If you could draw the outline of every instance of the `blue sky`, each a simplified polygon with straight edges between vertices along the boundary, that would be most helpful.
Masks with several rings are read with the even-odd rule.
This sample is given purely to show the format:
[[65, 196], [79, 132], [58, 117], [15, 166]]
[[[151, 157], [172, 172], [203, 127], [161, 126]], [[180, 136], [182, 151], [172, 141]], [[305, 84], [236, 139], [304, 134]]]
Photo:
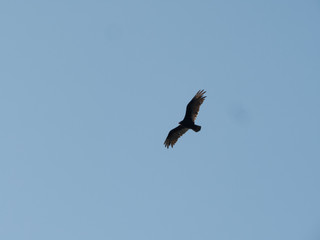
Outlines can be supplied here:
[[[146, 240], [196, 239], [279, 240], [320, 240], [320, 125], [320, 30], [320, 1], [297, 1], [153, 1], [139, 0], [135, 1], [1, 1], [0, 6], [0, 106], [1, 112], [0, 159], [0, 238], [8, 240], [104, 239], [117, 240], [131, 239]], [[199, 89], [206, 89], [207, 96], [196, 121], [203, 128], [197, 133], [190, 131], [183, 136], [172, 149], [166, 149], [163, 143], [169, 131], [183, 118], [186, 105]]]

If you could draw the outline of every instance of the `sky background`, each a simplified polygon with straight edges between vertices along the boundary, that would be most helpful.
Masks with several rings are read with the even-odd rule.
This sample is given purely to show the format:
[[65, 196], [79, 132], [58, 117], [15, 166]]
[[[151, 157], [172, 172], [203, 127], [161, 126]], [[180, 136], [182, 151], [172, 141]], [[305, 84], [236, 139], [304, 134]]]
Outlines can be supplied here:
[[[86, 1], [16, 1], [2, 0], [0, 4], [0, 150], [0, 238], [7, 240], [68, 240], [72, 239], [145, 240], [258, 240], [320, 240], [320, 2], [316, 0], [224, 1], [165, 1], [138, 0]], [[200, 110], [197, 121], [202, 128], [199, 133], [188, 131], [172, 149], [166, 149], [163, 144], [168, 132], [182, 120], [186, 105], [199, 89], [206, 89], [207, 97]]]

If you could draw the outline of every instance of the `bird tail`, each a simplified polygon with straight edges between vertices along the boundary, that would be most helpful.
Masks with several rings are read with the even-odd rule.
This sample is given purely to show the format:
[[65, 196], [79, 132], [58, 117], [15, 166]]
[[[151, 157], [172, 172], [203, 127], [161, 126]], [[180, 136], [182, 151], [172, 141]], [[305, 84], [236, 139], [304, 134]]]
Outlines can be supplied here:
[[201, 126], [195, 125], [194, 126], [192, 129], [193, 130], [196, 132], [199, 132], [201, 130]]

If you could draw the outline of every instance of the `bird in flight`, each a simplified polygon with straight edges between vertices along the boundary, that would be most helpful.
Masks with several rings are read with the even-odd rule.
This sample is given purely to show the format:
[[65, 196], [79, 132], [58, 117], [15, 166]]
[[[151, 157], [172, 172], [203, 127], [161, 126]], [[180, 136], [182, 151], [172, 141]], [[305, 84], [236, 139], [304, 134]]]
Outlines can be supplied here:
[[201, 126], [196, 125], [194, 122], [198, 114], [200, 107], [201, 103], [202, 104], [206, 97], [206, 96], [203, 95], [207, 92], [203, 90], [199, 90], [193, 98], [188, 104], [186, 108], [186, 111], [185, 116], [183, 120], [179, 122], [179, 126], [171, 130], [168, 135], [164, 143], [165, 147], [169, 148], [170, 146], [173, 147], [173, 146], [177, 141], [179, 137], [180, 137], [190, 129], [194, 130], [196, 132], [200, 131], [201, 127]]

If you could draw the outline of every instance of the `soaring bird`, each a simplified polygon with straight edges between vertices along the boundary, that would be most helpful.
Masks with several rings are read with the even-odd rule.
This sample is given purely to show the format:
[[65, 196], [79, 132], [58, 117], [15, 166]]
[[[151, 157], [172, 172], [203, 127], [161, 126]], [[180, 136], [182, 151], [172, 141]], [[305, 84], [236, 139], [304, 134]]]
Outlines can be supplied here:
[[193, 98], [188, 104], [186, 108], [186, 111], [185, 116], [183, 120], [179, 122], [179, 126], [171, 130], [168, 135], [164, 143], [165, 147], [169, 148], [169, 146], [173, 147], [173, 146], [177, 141], [179, 137], [180, 137], [190, 129], [194, 130], [196, 132], [200, 131], [201, 127], [201, 126], [196, 125], [194, 122], [198, 114], [200, 107], [201, 103], [202, 104], [206, 97], [206, 96], [203, 95], [207, 92], [203, 90], [199, 90]]

